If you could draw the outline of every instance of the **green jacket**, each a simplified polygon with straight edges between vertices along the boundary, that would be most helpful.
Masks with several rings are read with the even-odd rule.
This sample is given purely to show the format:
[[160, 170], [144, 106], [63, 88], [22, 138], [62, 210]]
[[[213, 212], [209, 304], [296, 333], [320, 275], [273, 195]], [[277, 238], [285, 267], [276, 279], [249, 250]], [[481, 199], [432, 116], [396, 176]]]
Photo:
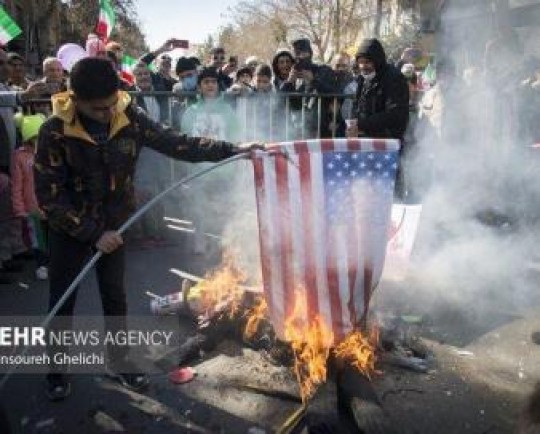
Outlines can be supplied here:
[[182, 118], [181, 125], [181, 131], [190, 136], [198, 136], [203, 135], [210, 138], [235, 142], [239, 141], [240, 137], [240, 133], [239, 122], [231, 106], [220, 97], [213, 100], [207, 100], [199, 98], [198, 102], [188, 107]]
[[95, 243], [104, 231], [118, 229], [135, 209], [135, 202], [133, 182], [137, 160], [142, 147], [146, 146], [175, 159], [193, 162], [222, 160], [233, 155], [232, 143], [202, 138], [187, 137], [150, 120], [144, 112], [133, 105], [127, 93], [119, 91], [119, 100], [116, 112], [111, 124], [107, 146], [98, 146], [83, 128], [78, 118], [69, 91], [53, 96], [53, 116], [41, 127], [35, 161], [35, 185], [38, 202], [46, 214], [50, 227], [86, 243]]

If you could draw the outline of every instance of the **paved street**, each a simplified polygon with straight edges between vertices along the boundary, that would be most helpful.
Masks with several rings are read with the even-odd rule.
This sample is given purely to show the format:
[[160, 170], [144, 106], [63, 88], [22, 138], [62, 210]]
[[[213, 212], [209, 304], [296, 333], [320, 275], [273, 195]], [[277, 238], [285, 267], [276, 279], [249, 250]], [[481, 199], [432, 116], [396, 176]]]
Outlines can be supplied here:
[[[295, 384], [288, 369], [271, 366], [255, 351], [240, 348], [237, 344], [224, 342], [216, 351], [206, 355], [197, 368], [199, 375], [188, 385], [176, 386], [168, 381], [166, 374], [174, 365], [174, 355], [169, 359], [170, 366], [162, 365], [163, 373], [152, 375], [152, 385], [145, 395], [133, 393], [100, 376], [80, 375], [75, 377], [71, 396], [66, 402], [50, 403], [44, 395], [43, 376], [16, 375], [7, 385], [2, 395], [2, 403], [22, 433], [97, 433], [124, 432], [132, 434], [175, 433], [245, 433], [254, 425], [272, 433], [298, 405], [293, 403], [253, 394], [234, 387], [238, 382], [246, 381], [295, 391]], [[494, 321], [492, 330], [478, 330], [479, 335], [466, 342], [442, 342], [441, 335], [450, 333], [449, 341], [458, 334], [455, 321], [439, 322], [426, 342], [436, 356], [436, 368], [429, 374], [418, 374], [394, 367], [384, 367], [384, 374], [375, 378], [375, 387], [392, 421], [406, 433], [484, 433], [512, 433], [525, 392], [533, 385], [532, 378], [538, 378], [534, 362], [540, 355], [539, 348], [527, 342], [531, 328], [540, 327], [539, 317], [517, 318], [500, 316], [501, 322]], [[167, 270], [176, 267], [199, 275], [217, 259], [190, 255], [190, 234], [173, 233], [174, 246], [148, 250], [129, 250], [127, 276], [130, 315], [150, 315], [148, 290], [160, 294], [170, 293], [179, 287], [179, 280]], [[47, 284], [33, 280], [31, 263], [21, 281], [30, 287], [15, 285], [2, 287], [0, 309], [2, 315], [40, 315], [44, 313], [47, 300]], [[91, 315], [101, 312], [95, 281], [92, 276], [82, 284], [77, 303], [76, 313]], [[178, 324], [176, 319], [154, 317], [157, 324], [180, 328], [183, 333], [188, 333], [189, 324]], [[520, 380], [514, 368], [521, 357], [525, 378]], [[472, 357], [458, 356], [455, 350], [459, 344], [461, 349], [471, 351]], [[497, 358], [492, 350], [499, 345], [508, 357]], [[396, 289], [388, 287], [388, 295]], [[471, 322], [467, 327], [476, 330]]]

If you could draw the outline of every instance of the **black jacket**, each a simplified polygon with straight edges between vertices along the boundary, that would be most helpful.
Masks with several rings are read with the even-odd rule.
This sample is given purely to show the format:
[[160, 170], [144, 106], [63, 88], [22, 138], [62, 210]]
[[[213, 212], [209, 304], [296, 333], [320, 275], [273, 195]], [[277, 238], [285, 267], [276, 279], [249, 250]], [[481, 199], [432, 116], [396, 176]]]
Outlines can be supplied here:
[[143, 145], [175, 159], [193, 162], [222, 160], [233, 155], [232, 144], [224, 142], [182, 135], [150, 120], [142, 110], [133, 107], [127, 94], [120, 91], [117, 112], [111, 123], [109, 138], [105, 146], [97, 145], [82, 126], [68, 93], [53, 96], [54, 116], [47, 120], [40, 129], [34, 168], [36, 194], [41, 208], [45, 211], [50, 228], [86, 243], [95, 243], [104, 231], [118, 229], [135, 209], [135, 199], [133, 182], [137, 160]]
[[403, 139], [408, 124], [409, 108], [409, 90], [405, 77], [393, 66], [387, 63], [386, 55], [382, 46], [376, 39], [371, 39], [364, 42], [357, 53], [357, 57], [365, 57], [375, 62], [376, 77], [368, 82], [359, 75], [358, 82], [358, 88], [355, 103], [355, 110], [358, 120], [358, 128], [366, 137], [390, 138]]
[[[153, 88], [157, 91], [168, 91], [168, 92], [172, 91], [173, 86], [178, 82], [174, 79], [170, 79], [165, 77], [160, 74], [151, 71], [151, 73]], [[151, 53], [147, 53], [140, 58], [140, 62], [141, 61], [149, 65], [155, 60], [156, 56]]]

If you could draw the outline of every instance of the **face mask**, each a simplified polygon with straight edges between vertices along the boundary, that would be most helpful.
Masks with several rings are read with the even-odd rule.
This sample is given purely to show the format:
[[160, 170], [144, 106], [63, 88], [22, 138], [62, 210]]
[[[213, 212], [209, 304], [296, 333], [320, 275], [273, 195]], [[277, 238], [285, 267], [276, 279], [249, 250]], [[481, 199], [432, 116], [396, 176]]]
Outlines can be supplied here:
[[365, 81], [369, 81], [375, 78], [376, 74], [376, 72], [374, 71], [368, 74], [361, 73], [361, 75]]
[[182, 79], [182, 89], [186, 91], [192, 91], [196, 89], [197, 87], [197, 77], [196, 75], [192, 75]]

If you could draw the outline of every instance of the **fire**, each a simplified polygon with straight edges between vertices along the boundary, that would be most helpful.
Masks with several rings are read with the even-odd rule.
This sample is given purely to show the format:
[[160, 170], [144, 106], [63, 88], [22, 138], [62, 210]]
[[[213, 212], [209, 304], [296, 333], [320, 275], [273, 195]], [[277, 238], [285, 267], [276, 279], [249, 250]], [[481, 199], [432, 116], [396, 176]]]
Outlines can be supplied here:
[[370, 379], [375, 370], [376, 355], [375, 350], [378, 340], [378, 330], [375, 326], [369, 336], [365, 336], [359, 331], [354, 331], [349, 334], [344, 341], [339, 344], [334, 350], [334, 354], [338, 358], [348, 362]]
[[264, 298], [260, 298], [255, 306], [246, 312], [247, 321], [246, 326], [244, 332], [244, 338], [249, 339], [253, 337], [257, 331], [260, 321], [265, 318], [268, 310], [268, 306]]
[[203, 280], [190, 289], [188, 299], [196, 301], [197, 305], [196, 310], [200, 312], [225, 314], [232, 318], [239, 312], [244, 291], [243, 285], [247, 279], [246, 274], [241, 271], [235, 264], [233, 258], [229, 255], [225, 255], [223, 263], [218, 269], [208, 273]]
[[333, 342], [333, 333], [319, 316], [316, 317], [307, 324], [305, 324], [306, 313], [307, 311], [306, 299], [302, 295], [306, 292], [298, 288], [295, 292], [295, 300], [293, 312], [285, 321], [285, 328], [284, 332], [285, 340], [291, 344], [295, 358], [294, 368], [296, 376], [300, 386], [301, 397], [304, 403], [315, 393], [317, 386], [326, 380], [327, 369], [326, 365], [331, 346]]

